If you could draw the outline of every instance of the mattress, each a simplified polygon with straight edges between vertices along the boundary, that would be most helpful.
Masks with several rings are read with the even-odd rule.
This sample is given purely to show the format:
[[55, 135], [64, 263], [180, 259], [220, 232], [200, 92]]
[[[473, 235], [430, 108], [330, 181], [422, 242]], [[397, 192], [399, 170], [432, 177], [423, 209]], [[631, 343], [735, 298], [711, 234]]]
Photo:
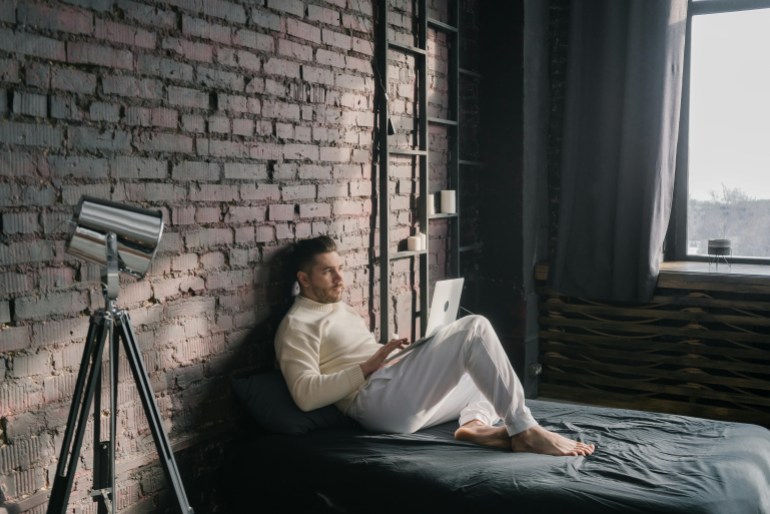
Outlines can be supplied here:
[[598, 445], [594, 454], [586, 457], [555, 457], [486, 448], [453, 439], [456, 423], [446, 423], [412, 434], [373, 434], [354, 426], [332, 428], [295, 436], [260, 434], [238, 449], [230, 468], [238, 474], [239, 488], [250, 505], [275, 506], [275, 512], [293, 508], [306, 511], [355, 512], [426, 512], [605, 513], [711, 513], [715, 514], [770, 513], [770, 431], [760, 426], [657, 413], [529, 400], [528, 404], [541, 425], [553, 431]]

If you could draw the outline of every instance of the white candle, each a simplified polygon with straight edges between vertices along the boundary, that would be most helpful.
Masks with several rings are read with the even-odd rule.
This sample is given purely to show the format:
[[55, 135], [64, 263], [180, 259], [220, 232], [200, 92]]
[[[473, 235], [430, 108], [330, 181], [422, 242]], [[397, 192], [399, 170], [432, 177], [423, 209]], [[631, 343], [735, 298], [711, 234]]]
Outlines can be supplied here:
[[455, 194], [455, 190], [442, 190], [440, 193], [440, 207], [442, 213], [456, 213]]
[[422, 251], [427, 249], [427, 237], [425, 233], [421, 231], [418, 235], [420, 240], [420, 250]]
[[420, 251], [421, 249], [420, 245], [421, 241], [420, 237], [416, 235], [415, 236], [411, 236], [407, 238], [407, 249], [410, 251]]
[[427, 212], [428, 216], [435, 214], [435, 195], [433, 194], [428, 194], [427, 199]]

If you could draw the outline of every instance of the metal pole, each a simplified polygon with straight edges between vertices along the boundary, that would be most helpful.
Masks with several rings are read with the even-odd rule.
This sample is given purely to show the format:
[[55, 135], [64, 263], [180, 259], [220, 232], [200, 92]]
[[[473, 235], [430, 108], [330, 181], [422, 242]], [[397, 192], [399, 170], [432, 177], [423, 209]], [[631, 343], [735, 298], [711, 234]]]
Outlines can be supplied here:
[[390, 338], [389, 329], [390, 278], [389, 225], [389, 156], [388, 123], [389, 118], [387, 89], [388, 85], [388, 44], [387, 33], [389, 0], [383, 0], [378, 3], [380, 7], [378, 24], [379, 32], [378, 36], [379, 44], [377, 50], [381, 92], [380, 96], [378, 133], [379, 151], [379, 213], [380, 247], [379, 251], [380, 267], [380, 339], [384, 344]]

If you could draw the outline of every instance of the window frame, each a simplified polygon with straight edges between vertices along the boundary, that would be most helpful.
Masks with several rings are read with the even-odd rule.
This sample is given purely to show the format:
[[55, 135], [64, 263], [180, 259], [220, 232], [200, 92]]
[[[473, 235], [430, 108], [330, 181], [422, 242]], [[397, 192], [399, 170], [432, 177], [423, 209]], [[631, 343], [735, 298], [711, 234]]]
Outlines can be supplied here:
[[[700, 261], [705, 262], [711, 259], [706, 255], [688, 255], [687, 225], [689, 152], [688, 142], [689, 138], [690, 71], [691, 53], [691, 29], [693, 16], [770, 8], [770, 0], [689, 0], [687, 20], [680, 116], [680, 126], [677, 145], [676, 170], [673, 201], [670, 220], [664, 246], [664, 261]], [[759, 264], [770, 265], [770, 256], [765, 257], [733, 257], [729, 260], [734, 263]]]

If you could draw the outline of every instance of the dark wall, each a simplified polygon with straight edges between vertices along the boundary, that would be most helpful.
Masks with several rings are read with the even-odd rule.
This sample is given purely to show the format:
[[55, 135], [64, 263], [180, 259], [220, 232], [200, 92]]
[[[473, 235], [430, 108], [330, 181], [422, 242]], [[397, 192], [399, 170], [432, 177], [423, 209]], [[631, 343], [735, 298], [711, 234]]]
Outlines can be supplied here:
[[558, 226], [562, 144], [568, 51], [569, 23], [569, 0], [549, 0], [548, 5], [548, 36], [547, 43], [549, 52], [548, 65], [550, 104], [548, 119], [548, 140], [547, 145], [549, 158], [547, 167], [548, 171], [548, 217], [549, 221], [548, 234], [548, 251], [549, 261], [554, 256]]
[[533, 276], [534, 264], [547, 257], [548, 239], [548, 195], [547, 191], [549, 111], [550, 105], [548, 53], [548, 8], [542, 1], [523, 1], [483, 6], [482, 14], [484, 27], [482, 61], [484, 80], [482, 100], [482, 140], [485, 161], [483, 199], [484, 280], [489, 315], [497, 329], [513, 363], [530, 396], [536, 394], [536, 376], [533, 372], [538, 353], [537, 298]]
[[550, 85], [554, 52], [550, 42], [552, 18], [550, 4], [535, 0], [483, 5], [482, 68], [483, 74], [481, 140], [486, 165], [482, 193], [482, 228], [484, 244], [483, 280], [488, 314], [501, 335], [509, 355], [530, 396], [537, 395], [538, 317], [538, 297], [534, 280], [534, 264], [548, 257], [551, 219], [548, 212], [559, 190], [549, 191], [549, 174], [558, 162], [558, 153], [553, 154], [554, 136], [560, 129], [559, 120], [553, 121], [553, 96], [559, 96]]
[[485, 29], [482, 36], [482, 115], [481, 136], [485, 167], [481, 172], [485, 175], [482, 204], [484, 252], [482, 267], [484, 296], [487, 302], [485, 311], [496, 328], [511, 359], [520, 375], [523, 358], [522, 334], [521, 330], [524, 308], [521, 286], [522, 245], [523, 225], [522, 213], [523, 119], [523, 39], [521, 33], [524, 13], [522, 1], [483, 5], [481, 20]]

